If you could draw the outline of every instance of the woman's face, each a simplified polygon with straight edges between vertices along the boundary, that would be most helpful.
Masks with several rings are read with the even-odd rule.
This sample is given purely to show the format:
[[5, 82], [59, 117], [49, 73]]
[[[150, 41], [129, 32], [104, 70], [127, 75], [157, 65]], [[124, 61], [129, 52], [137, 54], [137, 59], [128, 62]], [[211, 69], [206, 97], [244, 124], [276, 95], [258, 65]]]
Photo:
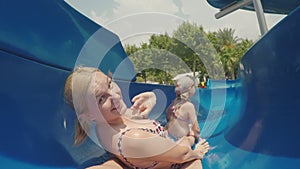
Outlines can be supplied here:
[[120, 114], [123, 114], [126, 110], [126, 106], [122, 98], [121, 90], [120, 89], [116, 83], [112, 81], [113, 80], [101, 72], [96, 72], [95, 79], [95, 95], [99, 110], [102, 115], [108, 123], [112, 123], [120, 118]]
[[191, 97], [195, 94], [196, 91], [195, 86], [196, 85], [193, 85], [189, 91], [190, 98]]

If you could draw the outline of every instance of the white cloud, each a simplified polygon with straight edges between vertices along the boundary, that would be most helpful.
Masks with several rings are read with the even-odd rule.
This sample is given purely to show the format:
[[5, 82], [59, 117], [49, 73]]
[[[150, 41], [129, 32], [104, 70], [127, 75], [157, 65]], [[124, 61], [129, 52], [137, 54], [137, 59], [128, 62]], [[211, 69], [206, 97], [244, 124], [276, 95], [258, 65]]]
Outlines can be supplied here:
[[118, 17], [134, 13], [149, 12], [160, 12], [167, 13], [171, 14], [177, 12], [178, 10], [177, 6], [174, 4], [172, 0], [118, 0], [119, 6], [115, 11], [114, 10], [116, 16]]
[[[260, 36], [259, 26], [257, 20], [256, 13], [251, 11], [239, 10], [224, 17], [217, 20], [214, 16], [219, 10], [210, 6], [205, 0], [183, 0], [179, 1], [169, 0], [113, 0], [115, 1], [108, 0], [105, 2], [102, 0], [100, 4], [99, 1], [89, 1], [88, 5], [84, 6], [84, 3], [78, 6], [85, 14], [103, 26], [107, 26], [110, 28], [123, 39], [130, 41], [129, 32], [132, 36], [141, 37], [145, 37], [147, 33], [144, 32], [152, 33], [150, 32], [157, 33], [172, 32], [183, 18], [203, 26], [205, 31], [215, 31], [226, 27], [235, 29], [236, 36], [255, 40]], [[285, 16], [279, 15], [274, 15], [266, 14], [266, 19], [269, 29]], [[71, 3], [79, 3], [75, 0], [67, 0]], [[139, 41], [136, 39], [131, 39], [131, 41]], [[104, 10], [104, 6], [109, 8]], [[86, 11], [90, 11], [87, 14]]]
[[[261, 33], [260, 32], [256, 14], [254, 11], [238, 10], [230, 14], [219, 19], [215, 19], [215, 14], [220, 10], [211, 6], [205, 1], [199, 1], [192, 0], [188, 1], [184, 1], [183, 6], [184, 4], [184, 12], [191, 16], [190, 20], [195, 22], [203, 26], [205, 30], [210, 31], [215, 31], [226, 27], [235, 29], [236, 35], [243, 38], [248, 38], [254, 40], [258, 39]], [[278, 21], [284, 17], [283, 15], [266, 14], [265, 16], [268, 27], [270, 28], [275, 25]]]
[[[92, 13], [92, 18], [97, 20], [101, 25], [107, 28], [113, 32], [117, 34], [124, 43], [135, 43], [139, 44], [147, 41], [147, 40], [151, 34], [155, 33], [157, 34], [166, 32], [171, 33], [183, 20], [177, 16], [173, 15], [179, 11], [178, 7], [173, 3], [173, 0], [118, 0], [118, 7], [114, 9], [113, 15], [110, 16], [101, 14], [100, 11]], [[101, 22], [99, 18], [102, 18]]]
[[108, 21], [104, 18], [103, 20], [103, 17], [96, 14], [98, 13], [94, 10], [90, 10], [92, 11], [89, 13], [91, 13], [91, 17], [90, 18], [97, 23], [101, 25], [105, 23], [106, 22]]

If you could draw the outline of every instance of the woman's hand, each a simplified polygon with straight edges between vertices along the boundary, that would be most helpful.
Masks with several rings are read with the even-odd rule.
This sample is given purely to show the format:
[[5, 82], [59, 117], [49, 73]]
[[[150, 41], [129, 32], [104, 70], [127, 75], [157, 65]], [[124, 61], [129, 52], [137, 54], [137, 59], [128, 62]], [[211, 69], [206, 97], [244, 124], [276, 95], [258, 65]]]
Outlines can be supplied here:
[[154, 93], [152, 92], [145, 92], [140, 94], [139, 94], [135, 96], [132, 100], [133, 104], [134, 103], [131, 108], [134, 112], [138, 111], [136, 112], [138, 113], [133, 115], [136, 116], [143, 118], [147, 118], [149, 114], [155, 105], [156, 103], [156, 97]]

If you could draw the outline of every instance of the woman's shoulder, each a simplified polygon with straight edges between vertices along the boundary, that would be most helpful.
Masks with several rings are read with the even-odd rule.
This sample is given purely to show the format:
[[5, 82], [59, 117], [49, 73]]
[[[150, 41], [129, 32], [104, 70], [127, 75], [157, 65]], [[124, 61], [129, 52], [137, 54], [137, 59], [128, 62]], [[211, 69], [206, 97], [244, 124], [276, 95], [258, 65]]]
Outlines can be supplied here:
[[194, 107], [193, 103], [189, 101], [186, 101], [180, 105], [182, 106], [180, 107], [185, 108], [194, 108]]

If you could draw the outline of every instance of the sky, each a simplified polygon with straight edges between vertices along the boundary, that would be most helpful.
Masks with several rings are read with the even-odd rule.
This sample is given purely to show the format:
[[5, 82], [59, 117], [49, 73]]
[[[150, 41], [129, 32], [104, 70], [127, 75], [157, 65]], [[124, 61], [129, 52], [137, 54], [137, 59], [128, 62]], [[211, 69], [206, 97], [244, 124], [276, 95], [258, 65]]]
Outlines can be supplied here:
[[[183, 21], [187, 21], [203, 26], [204, 30], [210, 32], [225, 28], [233, 28], [235, 31], [235, 36], [242, 38], [246, 38], [256, 41], [260, 36], [260, 32], [256, 14], [254, 11], [238, 10], [230, 14], [219, 19], [215, 19], [215, 15], [219, 10], [209, 5], [206, 0], [66, 0], [70, 5], [100, 25], [115, 33], [119, 36], [123, 44], [140, 44], [146, 42], [149, 36], [154, 33], [157, 34], [162, 34], [166, 33], [171, 34]], [[286, 16], [284, 15], [272, 14], [265, 14], [268, 29], [270, 29], [283, 18]]]

